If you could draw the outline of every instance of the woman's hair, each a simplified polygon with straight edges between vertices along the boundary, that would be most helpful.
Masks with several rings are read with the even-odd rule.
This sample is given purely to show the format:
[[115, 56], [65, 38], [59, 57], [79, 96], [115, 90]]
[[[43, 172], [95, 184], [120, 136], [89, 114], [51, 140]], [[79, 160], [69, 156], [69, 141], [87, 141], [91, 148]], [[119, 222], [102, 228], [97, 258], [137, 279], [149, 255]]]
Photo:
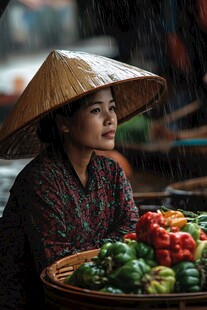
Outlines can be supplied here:
[[71, 103], [57, 109], [49, 113], [39, 121], [39, 125], [37, 131], [38, 138], [39, 138], [41, 142], [46, 143], [57, 145], [61, 143], [62, 143], [57, 126], [56, 121], [56, 115], [60, 115], [68, 117], [72, 117], [74, 114], [80, 107], [86, 99], [84, 98], [75, 101]]

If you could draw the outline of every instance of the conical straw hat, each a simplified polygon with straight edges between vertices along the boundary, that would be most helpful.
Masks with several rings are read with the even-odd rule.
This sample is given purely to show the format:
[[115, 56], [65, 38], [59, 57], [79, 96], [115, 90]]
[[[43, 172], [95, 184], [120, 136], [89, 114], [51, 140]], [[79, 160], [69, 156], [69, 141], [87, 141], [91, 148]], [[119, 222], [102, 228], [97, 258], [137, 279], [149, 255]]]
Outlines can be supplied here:
[[84, 96], [102, 88], [113, 85], [116, 99], [118, 123], [123, 122], [136, 114], [140, 113], [149, 108], [159, 99], [166, 87], [166, 83], [164, 79], [156, 75], [133, 66], [116, 61], [102, 56], [90, 54], [83, 52], [53, 50], [48, 56], [16, 102], [16, 103], [0, 129], [0, 158], [9, 159], [31, 158], [36, 156], [45, 146], [39, 140], [36, 133], [39, 119], [44, 116], [49, 112], [59, 107], [74, 101]]

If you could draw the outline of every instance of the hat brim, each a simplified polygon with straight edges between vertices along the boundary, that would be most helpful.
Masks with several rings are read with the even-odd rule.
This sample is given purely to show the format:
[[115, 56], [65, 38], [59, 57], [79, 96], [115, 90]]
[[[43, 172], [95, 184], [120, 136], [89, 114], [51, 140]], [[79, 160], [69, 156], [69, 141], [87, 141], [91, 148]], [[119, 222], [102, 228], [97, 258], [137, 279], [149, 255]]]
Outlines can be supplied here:
[[130, 65], [119, 62], [102, 56], [79, 52], [60, 51], [56, 50], [51, 52], [19, 98], [0, 129], [0, 158], [9, 159], [31, 158], [36, 156], [46, 147], [39, 140], [36, 133], [39, 120], [48, 113], [66, 104], [68, 104], [82, 97], [106, 87], [112, 86], [115, 94], [117, 109], [117, 116], [119, 124], [127, 120], [133, 116], [153, 107], [158, 102], [166, 88], [166, 80], [154, 74]]

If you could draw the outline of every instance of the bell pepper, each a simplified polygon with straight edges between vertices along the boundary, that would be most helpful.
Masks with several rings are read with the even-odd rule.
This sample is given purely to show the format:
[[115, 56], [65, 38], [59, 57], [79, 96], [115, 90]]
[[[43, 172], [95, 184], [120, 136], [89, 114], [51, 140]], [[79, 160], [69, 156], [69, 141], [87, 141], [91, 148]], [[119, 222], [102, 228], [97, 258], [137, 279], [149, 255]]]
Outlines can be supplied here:
[[93, 262], [94, 260], [97, 264], [101, 263], [101, 262], [105, 257], [107, 253], [108, 248], [111, 247], [112, 243], [113, 242], [106, 242], [106, 243], [101, 246], [103, 247], [101, 247], [99, 252], [98, 255], [93, 258]]
[[188, 233], [179, 231], [171, 232], [173, 231], [168, 232], [166, 228], [166, 220], [162, 214], [163, 213], [147, 212], [137, 221], [136, 228], [136, 233], [138, 242], [144, 242], [153, 247], [155, 251], [155, 255], [157, 260], [159, 264], [168, 267], [182, 261], [195, 261], [193, 254], [196, 247], [196, 243], [192, 236]]
[[195, 263], [196, 267], [198, 270], [200, 274], [201, 280], [201, 287], [203, 291], [207, 291], [207, 259], [206, 257], [204, 258], [197, 259]]
[[157, 249], [159, 250], [155, 250], [156, 260], [157, 258], [158, 263], [164, 266], [169, 267], [172, 265], [171, 254], [170, 250], [168, 249]]
[[122, 241], [129, 240], [127, 239], [132, 240], [136, 240], [136, 233], [134, 232], [135, 233], [130, 233], [123, 235], [122, 239], [124, 240]]
[[110, 273], [108, 276], [109, 285], [112, 285], [122, 290], [126, 293], [141, 293], [142, 291], [141, 280], [145, 273], [149, 273], [151, 269], [151, 267], [147, 265], [145, 261], [142, 259], [137, 259], [127, 262], [126, 264]]
[[207, 240], [200, 240], [198, 243], [194, 252], [194, 256], [195, 260], [203, 258], [207, 258]]
[[151, 269], [150, 273], [145, 274], [142, 279], [142, 284], [143, 282], [144, 286], [145, 293], [150, 294], [168, 294], [173, 292], [175, 283], [175, 274], [173, 270], [171, 268], [163, 266], [156, 266]]
[[155, 258], [154, 249], [150, 246], [142, 242], [134, 242], [134, 245], [136, 252], [138, 258], [142, 258], [146, 260], [155, 260]]
[[173, 265], [173, 269], [175, 272], [176, 281], [175, 286], [175, 292], [198, 292], [202, 291], [200, 273], [196, 266], [195, 262], [182, 261], [174, 266]]
[[86, 288], [95, 290], [99, 289], [105, 285], [108, 281], [107, 277], [106, 277], [104, 269], [99, 266], [97, 266], [94, 262], [90, 261], [92, 262], [86, 262], [80, 265], [81, 266], [72, 273], [72, 274], [65, 279], [65, 283], [70, 285], [77, 286], [82, 288]]
[[[169, 231], [172, 232], [176, 232], [180, 231], [180, 228], [175, 226], [171, 226], [173, 227], [170, 227]], [[168, 230], [168, 229], [167, 228], [167, 230]]]
[[181, 230], [181, 231], [189, 233], [194, 239], [197, 244], [200, 238], [200, 230], [199, 226], [195, 223], [192, 223], [190, 222], [186, 224]]
[[200, 240], [207, 240], [207, 235], [204, 231], [204, 230], [200, 228]]
[[[154, 245], [155, 251], [156, 259], [160, 265], [169, 267], [172, 265], [182, 261], [195, 261], [194, 255], [194, 251], [196, 247], [196, 243], [192, 236], [188, 233], [182, 232], [169, 232], [163, 231], [163, 227], [155, 229], [153, 247]], [[161, 239], [163, 234], [163, 240]]]
[[137, 238], [137, 241], [144, 242], [150, 244], [152, 243], [152, 237], [151, 232], [152, 226], [156, 224], [161, 227], [165, 227], [166, 225], [166, 221], [162, 214], [160, 213], [158, 213], [149, 211], [147, 212], [139, 218], [136, 224], [135, 230]]
[[152, 224], [149, 233], [150, 238], [149, 236], [150, 243], [154, 248], [155, 249], [166, 249], [170, 248], [170, 235], [168, 231], [165, 228], [161, 227], [157, 224]]
[[195, 218], [190, 222], [192, 222], [197, 223], [200, 228], [206, 233], [207, 233], [207, 213], [204, 213], [200, 214]]
[[99, 291], [104, 293], [119, 294], [123, 294], [124, 292], [120, 289], [110, 285], [110, 286], [108, 285], [99, 290]]
[[157, 265], [155, 257], [154, 249], [152, 247], [145, 243], [136, 241], [137, 240], [132, 240], [126, 239], [126, 241], [129, 245], [135, 249], [137, 258], [143, 258], [148, 265], [152, 267], [156, 265]]
[[[123, 265], [129, 261], [133, 259], [136, 259], [136, 252], [134, 247], [132, 247], [125, 242], [118, 241], [113, 243], [107, 245], [107, 246], [103, 245], [104, 248], [101, 247], [100, 252], [101, 252], [100, 256], [99, 254], [97, 255], [98, 259], [95, 262], [100, 264], [105, 268], [106, 272], [106, 273], [110, 273], [114, 268], [117, 268]], [[101, 251], [104, 250], [104, 252]]]
[[196, 247], [196, 245], [195, 241], [192, 236], [188, 233], [182, 232], [179, 232], [175, 233], [170, 233], [171, 247], [170, 246], [171, 252], [172, 265], [182, 261], [194, 261], [194, 251]]
[[161, 213], [166, 220], [166, 225], [170, 227], [177, 227], [181, 229], [181, 228], [187, 224], [187, 220], [183, 213], [181, 211], [175, 210], [169, 210]]

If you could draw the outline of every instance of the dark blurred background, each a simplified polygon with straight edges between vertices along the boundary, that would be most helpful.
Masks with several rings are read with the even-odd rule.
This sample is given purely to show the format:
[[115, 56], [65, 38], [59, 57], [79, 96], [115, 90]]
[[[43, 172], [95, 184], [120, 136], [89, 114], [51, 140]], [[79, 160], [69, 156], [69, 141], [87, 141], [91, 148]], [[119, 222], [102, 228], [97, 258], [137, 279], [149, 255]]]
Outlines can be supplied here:
[[[163, 76], [168, 80], [168, 96], [165, 105], [160, 109], [155, 109], [149, 116], [153, 118], [158, 118], [179, 108], [199, 98], [202, 103], [202, 107], [192, 115], [170, 124], [171, 128], [183, 129], [206, 124], [206, 69], [207, 64], [206, 55], [207, 18], [207, 2], [200, 0], [144, 0], [116, 0], [112, 1], [90, 0], [13, 0], [8, 1], [2, 0], [1, 7], [0, 31], [1, 35], [0, 50], [0, 91], [2, 95], [14, 96], [19, 95], [38, 68], [47, 53], [52, 49], [77, 49], [96, 53], [135, 65]], [[6, 101], [13, 101], [14, 97], [2, 98], [0, 103], [1, 109], [1, 120], [5, 117]]]

